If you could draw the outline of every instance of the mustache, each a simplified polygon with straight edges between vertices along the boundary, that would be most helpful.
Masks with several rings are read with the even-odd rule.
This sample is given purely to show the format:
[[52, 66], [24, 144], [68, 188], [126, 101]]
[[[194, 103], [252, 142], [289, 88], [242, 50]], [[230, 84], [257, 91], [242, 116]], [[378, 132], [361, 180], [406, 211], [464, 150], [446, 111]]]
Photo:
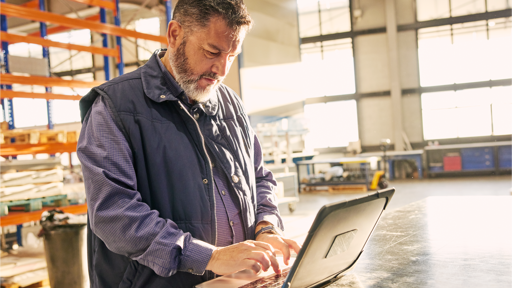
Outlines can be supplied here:
[[196, 79], [199, 80], [202, 78], [208, 78], [216, 80], [220, 80], [223, 78], [221, 77], [217, 74], [212, 72], [206, 72], [202, 74]]

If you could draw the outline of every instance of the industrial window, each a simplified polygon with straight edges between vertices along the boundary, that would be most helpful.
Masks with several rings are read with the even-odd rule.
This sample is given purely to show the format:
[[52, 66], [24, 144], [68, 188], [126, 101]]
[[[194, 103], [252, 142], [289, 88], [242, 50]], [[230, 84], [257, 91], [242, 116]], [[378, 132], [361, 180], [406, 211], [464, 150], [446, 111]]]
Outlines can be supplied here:
[[[28, 127], [44, 125], [48, 125], [47, 112], [47, 101], [43, 99], [14, 98], [13, 102], [14, 124], [16, 128]], [[26, 89], [15, 89], [18, 91], [30, 92], [32, 91], [26, 91]], [[41, 91], [36, 92], [44, 92], [44, 87], [39, 87]], [[13, 84], [13, 90], [15, 88]]]
[[512, 8], [512, 0], [416, 0], [417, 12], [417, 17], [418, 21], [423, 21], [467, 15], [507, 9]]
[[11, 44], [8, 46], [9, 52], [10, 55], [14, 56], [25, 57], [36, 58], [41, 59], [42, 57], [42, 46], [34, 44], [22, 43], [14, 43], [16, 44]]
[[355, 82], [354, 63], [351, 38], [345, 38], [343, 39], [305, 44], [301, 45], [302, 63], [308, 66], [309, 72], [309, 80], [315, 87], [315, 95], [309, 95], [313, 97], [330, 96], [355, 93]]
[[422, 94], [422, 108], [424, 139], [426, 140], [465, 137], [479, 136], [502, 135], [512, 134], [512, 96], [512, 87], [507, 86], [503, 87], [483, 88], [457, 91], [448, 91]]
[[305, 117], [307, 122], [307, 128], [310, 132], [306, 135], [305, 142], [306, 150], [312, 150], [316, 148], [343, 147], [347, 147], [349, 142], [357, 141], [359, 138], [358, 132], [357, 105], [355, 100], [349, 100], [347, 101], [340, 101], [305, 105], [304, 108]]
[[512, 8], [512, 0], [487, 0], [487, 11], [496, 11], [501, 10], [508, 9]]
[[[135, 22], [135, 30], [138, 32], [155, 35], [160, 35], [160, 17], [154, 17], [152, 18], [140, 19]], [[138, 60], [148, 60], [151, 56], [153, 52], [157, 49], [161, 48], [161, 43], [143, 39], [137, 39], [137, 50]]]
[[297, 0], [298, 8], [300, 37], [307, 37], [330, 34], [349, 31], [351, 30], [349, 0]]
[[[86, 68], [91, 68], [93, 65], [91, 53], [64, 49], [60, 48], [51, 47], [49, 48], [51, 72], [57, 72], [75, 70]], [[48, 39], [56, 42], [67, 43], [86, 46], [91, 46], [91, 37], [90, 30], [83, 29], [81, 30], [74, 30], [67, 32], [49, 35]]]
[[[30, 127], [35, 126], [48, 125], [47, 103], [45, 99], [14, 98], [13, 103], [14, 123], [16, 128]], [[80, 121], [80, 115], [78, 101], [70, 100], [52, 100], [52, 120], [54, 124], [68, 123]], [[91, 89], [85, 88], [52, 87], [52, 93], [68, 95], [80, 95], [84, 96]], [[40, 93], [45, 93], [45, 89], [43, 86], [31, 85], [25, 85], [13, 84], [12, 86], [14, 91], [18, 91]], [[78, 75], [61, 77], [64, 79], [73, 79], [83, 81], [94, 81], [93, 73], [87, 73]], [[19, 73], [14, 73], [19, 75]]]
[[[47, 125], [48, 121], [47, 101], [43, 99], [13, 98], [14, 126], [18, 128]], [[50, 63], [52, 72], [75, 70], [92, 67], [92, 57], [91, 53], [63, 49], [50, 47], [49, 51]], [[73, 122], [80, 122], [80, 117], [78, 105], [78, 101], [64, 100], [52, 100], [53, 113], [52, 118], [54, 124]], [[73, 31], [49, 35], [48, 38], [53, 41], [87, 46], [91, 46], [91, 36], [89, 30], [71, 30]], [[9, 44], [9, 51], [11, 55], [23, 57], [42, 58], [42, 46], [23, 43]], [[68, 95], [84, 95], [91, 89], [83, 89], [59, 87], [52, 87], [52, 93]], [[45, 93], [45, 87], [34, 85], [26, 85], [12, 84], [12, 90], [17, 91], [39, 93]], [[85, 81], [92, 81], [93, 77], [92, 72], [71, 77], [61, 77], [64, 79], [73, 79]], [[29, 74], [21, 73], [11, 73], [15, 75], [29, 76]]]
[[512, 72], [511, 68], [512, 62], [512, 18], [501, 18], [487, 21], [480, 21], [421, 29], [418, 32], [418, 51], [421, 86], [431, 86], [458, 83], [463, 83], [502, 79], [512, 78]]
[[[54, 124], [68, 123], [75, 122], [80, 122], [79, 100], [52, 100], [53, 104], [53, 115], [52, 119]], [[91, 90], [88, 88], [76, 88], [56, 87], [52, 88], [53, 93], [59, 94], [70, 95], [79, 95], [84, 96]], [[84, 74], [74, 75], [73, 77], [67, 76], [62, 77], [62, 79], [72, 80], [87, 81], [93, 81], [94, 77], [93, 73], [86, 73]]]
[[[16, 128], [40, 125], [47, 125], [47, 111], [46, 100], [41, 99], [15, 98], [11, 101], [13, 102], [14, 124]], [[21, 43], [9, 44], [9, 54], [14, 56], [32, 58], [42, 58], [42, 46], [33, 44]], [[12, 91], [41, 93], [45, 93], [45, 88], [42, 86], [28, 85], [12, 84]], [[12, 72], [13, 75], [24, 76], [30, 76], [29, 74]], [[5, 109], [9, 107], [1, 107]]]

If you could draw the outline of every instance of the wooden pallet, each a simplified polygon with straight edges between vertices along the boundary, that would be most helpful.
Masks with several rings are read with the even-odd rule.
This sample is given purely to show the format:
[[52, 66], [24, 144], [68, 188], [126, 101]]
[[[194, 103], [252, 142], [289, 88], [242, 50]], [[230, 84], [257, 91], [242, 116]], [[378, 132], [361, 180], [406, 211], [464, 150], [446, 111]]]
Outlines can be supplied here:
[[0, 129], [5, 131], [6, 130], [10, 129], [9, 128], [9, 125], [7, 121], [4, 121], [0, 123]]
[[2, 129], [1, 135], [2, 139], [0, 142], [3, 144], [43, 144], [64, 143], [68, 142], [68, 137], [71, 143], [76, 143], [77, 141], [79, 132], [75, 131], [70, 132], [70, 135], [68, 136], [66, 131], [60, 130], [25, 130], [21, 129], [7, 130]]
[[46, 197], [23, 200], [19, 200], [3, 202], [0, 202], [0, 216], [5, 216], [9, 214], [9, 210], [29, 212], [41, 210], [45, 206], [50, 206], [57, 207], [68, 206], [69, 202], [66, 195], [55, 195]]
[[321, 192], [333, 194], [341, 194], [360, 193], [364, 193], [368, 190], [366, 185], [365, 184], [361, 184], [359, 185], [337, 185], [315, 186], [316, 187], [307, 186], [302, 189], [303, 192], [316, 193], [321, 193]]
[[68, 131], [67, 134], [67, 143], [77, 143], [79, 137], [80, 131]]
[[37, 144], [39, 143], [40, 135], [39, 131], [33, 130], [28, 130], [17, 129], [13, 130], [2, 130], [2, 135], [4, 139], [4, 143], [11, 144]]
[[2, 284], [1, 287], [4, 288], [18, 288], [22, 287], [27, 288], [31, 288], [50, 287], [50, 284], [49, 279], [45, 279], [45, 280], [37, 282], [33, 284], [26, 286], [20, 286], [20, 285], [15, 283], [9, 284]]
[[40, 144], [57, 143], [66, 143], [67, 139], [66, 131], [60, 130], [43, 130], [45, 131], [40, 131], [39, 142]]

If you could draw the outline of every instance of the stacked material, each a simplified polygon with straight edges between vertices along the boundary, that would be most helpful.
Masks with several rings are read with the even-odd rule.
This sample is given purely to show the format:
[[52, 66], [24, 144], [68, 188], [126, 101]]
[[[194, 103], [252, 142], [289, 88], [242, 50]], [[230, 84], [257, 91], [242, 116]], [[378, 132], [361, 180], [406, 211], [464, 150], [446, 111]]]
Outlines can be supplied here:
[[8, 130], [7, 127], [3, 127], [6, 125], [2, 125], [2, 128], [0, 132], [0, 144], [41, 144], [64, 143], [76, 143], [79, 135], [79, 131], [50, 130], [38, 130], [20, 129]]
[[52, 158], [44, 159], [20, 160], [8, 160], [1, 162], [0, 171], [2, 174], [9, 173], [25, 171], [32, 171], [51, 170], [61, 166], [61, 159], [58, 157], [50, 157]]
[[45, 259], [41, 258], [29, 258], [10, 256], [0, 258], [0, 280], [2, 285], [8, 287], [12, 284], [17, 284], [17, 286], [23, 287], [29, 285], [48, 279], [47, 265]]
[[9, 173], [1, 175], [0, 196], [0, 201], [9, 201], [39, 198], [64, 194], [63, 193], [63, 172], [61, 168], [44, 171], [32, 171]]

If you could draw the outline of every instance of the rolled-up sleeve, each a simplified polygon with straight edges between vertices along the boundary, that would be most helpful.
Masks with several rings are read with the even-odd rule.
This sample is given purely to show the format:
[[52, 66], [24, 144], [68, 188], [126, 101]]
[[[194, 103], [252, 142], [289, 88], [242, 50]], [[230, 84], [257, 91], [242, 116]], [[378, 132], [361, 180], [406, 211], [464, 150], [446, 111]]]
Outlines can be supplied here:
[[100, 95], [94, 103], [84, 120], [80, 137], [77, 147], [77, 154], [81, 162], [87, 196], [88, 213], [91, 229], [106, 245], [113, 252], [123, 255], [151, 268], [157, 274], [164, 277], [170, 276], [179, 271], [184, 271], [196, 274], [203, 274], [214, 250], [214, 246], [194, 238], [188, 233], [181, 231], [173, 221], [159, 217], [158, 211], [152, 209], [141, 200], [141, 196], [137, 189], [136, 175], [134, 170], [132, 152], [125, 138], [113, 120], [111, 112]]
[[257, 199], [256, 224], [262, 221], [266, 221], [279, 228], [284, 231], [284, 227], [282, 219], [279, 213], [278, 206], [276, 188], [277, 190], [277, 184], [273, 176], [272, 172], [264, 167], [263, 157], [261, 147], [258, 139], [255, 134], [254, 139], [254, 162], [256, 183], [257, 195]]

